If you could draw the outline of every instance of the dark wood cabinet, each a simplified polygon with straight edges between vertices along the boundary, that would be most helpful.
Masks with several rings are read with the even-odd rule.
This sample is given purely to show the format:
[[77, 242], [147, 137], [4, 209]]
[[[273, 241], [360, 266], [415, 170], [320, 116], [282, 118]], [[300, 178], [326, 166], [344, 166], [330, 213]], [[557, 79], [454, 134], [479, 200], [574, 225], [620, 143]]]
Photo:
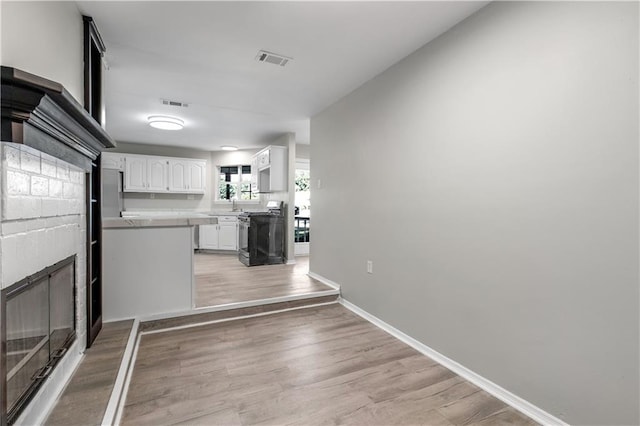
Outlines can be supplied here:
[[[101, 329], [102, 325], [102, 243], [100, 157], [91, 163], [91, 170], [86, 177], [87, 257], [87, 295], [86, 299], [87, 313], [87, 348], [91, 346]], [[92, 17], [83, 16], [84, 26], [84, 107], [94, 120], [104, 126], [104, 109], [102, 88], [103, 70], [102, 58], [105, 48]]]

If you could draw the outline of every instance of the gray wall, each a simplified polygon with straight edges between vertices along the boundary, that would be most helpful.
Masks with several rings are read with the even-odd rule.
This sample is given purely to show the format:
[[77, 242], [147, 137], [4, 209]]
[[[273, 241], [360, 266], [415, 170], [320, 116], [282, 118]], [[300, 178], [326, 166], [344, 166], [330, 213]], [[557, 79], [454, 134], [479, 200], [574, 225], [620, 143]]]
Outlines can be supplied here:
[[[447, 356], [558, 417], [575, 424], [638, 424], [639, 389], [638, 177], [638, 3], [495, 2], [314, 117], [311, 123], [313, 230], [310, 270], [341, 284], [344, 298]], [[374, 261], [373, 274], [366, 274], [366, 259]]]

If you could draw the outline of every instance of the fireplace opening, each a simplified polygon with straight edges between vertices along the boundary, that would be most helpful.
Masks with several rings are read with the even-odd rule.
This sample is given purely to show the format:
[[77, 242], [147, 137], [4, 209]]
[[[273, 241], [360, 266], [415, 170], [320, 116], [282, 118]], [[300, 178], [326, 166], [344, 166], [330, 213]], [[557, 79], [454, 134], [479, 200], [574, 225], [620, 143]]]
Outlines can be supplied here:
[[1, 295], [2, 329], [2, 351], [1, 356], [2, 368], [3, 414], [8, 424], [12, 424], [50, 374], [76, 338], [75, 310], [75, 269], [76, 256], [74, 255], [22, 280], [3, 290]]

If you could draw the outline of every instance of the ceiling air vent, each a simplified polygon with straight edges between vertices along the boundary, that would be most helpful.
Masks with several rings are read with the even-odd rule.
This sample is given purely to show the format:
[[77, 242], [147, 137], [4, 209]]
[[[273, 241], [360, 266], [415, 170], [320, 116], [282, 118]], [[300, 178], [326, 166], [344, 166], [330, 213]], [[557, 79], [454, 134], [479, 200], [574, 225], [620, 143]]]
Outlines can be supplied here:
[[161, 99], [163, 105], [173, 106], [178, 107], [188, 107], [189, 105], [189, 104], [181, 102], [168, 100], [164, 99]]
[[275, 65], [284, 66], [293, 59], [288, 57], [277, 54], [265, 51], [259, 51], [257, 57], [256, 55], [256, 60], [261, 62], [270, 63]]

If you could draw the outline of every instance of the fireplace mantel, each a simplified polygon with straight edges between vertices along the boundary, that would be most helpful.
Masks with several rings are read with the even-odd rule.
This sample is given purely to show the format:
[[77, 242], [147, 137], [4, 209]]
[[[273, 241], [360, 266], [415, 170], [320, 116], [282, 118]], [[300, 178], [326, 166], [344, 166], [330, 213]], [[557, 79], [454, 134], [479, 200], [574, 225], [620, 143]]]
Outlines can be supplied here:
[[24, 144], [66, 161], [87, 171], [91, 169], [91, 162], [106, 148], [115, 147], [115, 142], [106, 132], [72, 96], [60, 84], [15, 68], [1, 66], [1, 141]]
[[[37, 425], [44, 420], [42, 416], [54, 401], [80, 361], [82, 352], [87, 346], [89, 330], [97, 332], [101, 323], [101, 306], [91, 304], [96, 300], [88, 290], [90, 284], [101, 283], [101, 269], [99, 265], [101, 250], [99, 158], [100, 152], [116, 144], [95, 119], [59, 84], [17, 69], [3, 66], [0, 71], [1, 80], [0, 173], [0, 220], [2, 227], [0, 238], [0, 287], [5, 293], [10, 287], [64, 259], [73, 258], [75, 282], [73, 313], [76, 337], [66, 351], [48, 351], [46, 369], [31, 376], [34, 380], [46, 376], [26, 399], [9, 411], [6, 388], [9, 376], [18, 378], [16, 365], [11, 372], [7, 370], [6, 322], [1, 317], [10, 313], [0, 300], [0, 425], [5, 425], [8, 420]], [[10, 315], [21, 312], [16, 307]]]

